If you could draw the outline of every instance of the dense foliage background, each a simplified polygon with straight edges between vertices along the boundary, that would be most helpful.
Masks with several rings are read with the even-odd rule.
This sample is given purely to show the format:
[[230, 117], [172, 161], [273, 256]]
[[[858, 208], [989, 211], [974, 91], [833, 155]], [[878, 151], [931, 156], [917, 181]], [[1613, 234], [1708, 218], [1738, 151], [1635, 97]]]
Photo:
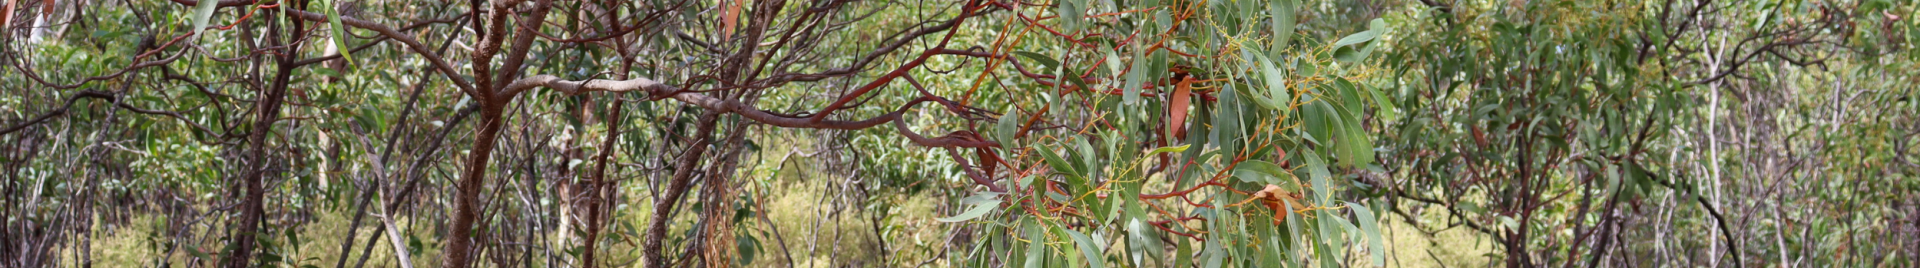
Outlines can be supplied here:
[[1920, 265], [1920, 65], [1914, 3], [1888, 0], [1665, 0], [1643, 1], [1298, 0], [818, 1], [672, 0], [613, 1], [197, 0], [109, 1], [4, 0], [0, 8], [0, 211], [0, 267], [685, 267], [919, 267], [1302, 267], [1306, 266], [1709, 267], [1785, 266], [1904, 267]]

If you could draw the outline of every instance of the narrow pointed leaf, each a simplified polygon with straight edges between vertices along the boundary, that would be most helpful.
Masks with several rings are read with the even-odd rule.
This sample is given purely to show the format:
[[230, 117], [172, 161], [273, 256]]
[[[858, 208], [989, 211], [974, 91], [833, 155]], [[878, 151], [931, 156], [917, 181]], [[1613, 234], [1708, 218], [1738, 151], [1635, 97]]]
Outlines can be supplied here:
[[934, 220], [941, 222], [958, 222], [970, 220], [984, 215], [990, 212], [999, 205], [1003, 201], [997, 200], [987, 200], [971, 207], [965, 211], [957, 215], [951, 217], [937, 218]]
[[213, 14], [217, 8], [219, 1], [210, 1], [199, 1], [195, 7], [192, 19], [193, 31], [197, 37], [203, 33]]
[[342, 22], [342, 20], [333, 1], [327, 1], [327, 5], [324, 8], [329, 20], [329, 27], [332, 34], [333, 44], [348, 64], [352, 64], [353, 58], [350, 51], [352, 48], [349, 44], [348, 39], [350, 36], [345, 34], [347, 31]]
[[1072, 238], [1086, 259], [1089, 267], [1101, 268], [1105, 265], [1101, 247], [1096, 244], [1094, 240], [1087, 235], [1077, 231], [1063, 228], [1062, 230]]

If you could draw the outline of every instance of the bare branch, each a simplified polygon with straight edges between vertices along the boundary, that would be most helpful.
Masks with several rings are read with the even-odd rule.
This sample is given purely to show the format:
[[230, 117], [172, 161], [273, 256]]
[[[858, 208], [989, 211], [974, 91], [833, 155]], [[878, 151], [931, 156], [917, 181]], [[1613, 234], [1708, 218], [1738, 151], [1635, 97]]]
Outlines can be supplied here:
[[563, 80], [551, 75], [537, 75], [517, 80], [502, 90], [502, 96], [513, 96], [525, 90], [536, 87], [547, 87], [572, 95], [594, 92], [643, 92], [656, 98], [672, 98], [682, 102], [723, 113], [735, 113], [758, 122], [781, 127], [833, 129], [863, 129], [897, 119], [906, 110], [920, 103], [928, 100], [924, 98], [911, 101], [894, 112], [864, 120], [853, 121], [831, 120], [812, 122], [802, 117], [792, 117], [773, 114], [737, 101], [720, 99], [705, 94], [690, 92], [646, 78], [637, 78], [626, 80], [597, 80], [577, 81]]
[[[349, 17], [341, 16], [342, 24], [357, 28], [372, 30], [401, 43], [414, 52], [421, 55], [439, 71], [446, 76], [458, 87], [468, 94], [477, 96], [477, 92], [471, 82], [461, 78], [458, 69], [449, 64], [442, 55], [433, 51], [413, 37], [385, 25]], [[325, 15], [311, 12], [288, 9], [288, 13], [304, 20], [319, 22], [324, 22], [328, 21]], [[188, 4], [182, 1], [190, 1], [191, 0], [173, 0], [174, 2]]]
[[[21, 130], [27, 127], [41, 123], [56, 116], [63, 115], [68, 112], [72, 105], [82, 98], [102, 99], [111, 101], [119, 99], [120, 95], [110, 92], [90, 90], [78, 92], [67, 100], [65, 105], [53, 111], [45, 113], [21, 123], [0, 130], [0, 136]], [[161, 110], [153, 110], [140, 108], [121, 102], [115, 102], [116, 106], [137, 113], [168, 116], [177, 119], [203, 133], [215, 133], [211, 129], [190, 120], [177, 112]]]

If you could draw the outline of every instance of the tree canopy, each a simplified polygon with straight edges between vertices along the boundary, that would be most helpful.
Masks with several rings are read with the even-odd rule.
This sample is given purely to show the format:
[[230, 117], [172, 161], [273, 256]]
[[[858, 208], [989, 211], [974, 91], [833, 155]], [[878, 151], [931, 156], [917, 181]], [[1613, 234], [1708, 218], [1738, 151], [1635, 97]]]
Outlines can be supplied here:
[[[1920, 264], [1920, 117], [1916, 6], [1893, 0], [1403, 1], [1200, 0], [916, 1], [785, 0], [494, 1], [314, 0], [13, 1], [0, 2], [0, 129], [0, 267], [122, 266], [321, 267], [814, 267], [1282, 267], [1415, 266], [1453, 263], [1406, 240], [1439, 245], [1490, 244], [1494, 249], [1472, 259], [1508, 267], [1787, 266], [1904, 267]], [[1473, 243], [1436, 234], [1464, 231]]]

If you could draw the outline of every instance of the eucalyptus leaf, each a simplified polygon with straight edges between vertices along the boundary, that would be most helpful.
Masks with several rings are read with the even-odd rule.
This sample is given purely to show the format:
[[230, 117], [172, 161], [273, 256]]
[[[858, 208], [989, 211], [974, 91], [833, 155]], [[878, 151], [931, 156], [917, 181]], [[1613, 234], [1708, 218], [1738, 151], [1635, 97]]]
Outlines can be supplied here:
[[1336, 41], [1333, 45], [1333, 47], [1342, 47], [1371, 41], [1381, 34], [1377, 29], [1370, 29], [1370, 30], [1348, 35]]
[[1073, 239], [1080, 250], [1086, 259], [1089, 266], [1099, 268], [1105, 265], [1101, 247], [1091, 238], [1085, 234], [1068, 228], [1060, 229]]
[[999, 206], [1002, 201], [1000, 200], [986, 200], [974, 205], [960, 214], [951, 217], [935, 218], [936, 221], [949, 223], [956, 222], [960, 222], [975, 219], [987, 214]]
[[203, 34], [213, 14], [217, 9], [219, 1], [211, 0], [204, 0], [198, 2], [195, 6], [192, 21], [193, 28], [192, 31], [197, 37]]
[[[999, 119], [996, 125], [996, 137], [1002, 146], [1009, 149], [1014, 148], [1013, 144], [1017, 135], [1019, 120], [1018, 113], [1013, 112], [1009, 112], [1002, 115]], [[981, 163], [984, 165], [991, 165], [994, 163]]]
[[1154, 150], [1149, 154], [1176, 153], [1183, 152], [1187, 151], [1190, 145], [1181, 145], [1180, 146], [1176, 146], [1162, 147]]
[[1025, 256], [1026, 260], [1024, 266], [1028, 268], [1034, 268], [1045, 267], [1045, 263], [1047, 258], [1045, 247], [1046, 241], [1048, 241], [1047, 236], [1040, 225], [1029, 221], [1023, 224], [1027, 228], [1028, 249]]
[[1271, 23], [1274, 36], [1272, 46], [1274, 51], [1278, 51], [1282, 48], [1286, 47], [1292, 36], [1297, 25], [1295, 16], [1297, 0], [1274, 0], [1270, 2], [1268, 10], [1272, 18]]
[[1363, 234], [1368, 244], [1367, 247], [1370, 253], [1372, 262], [1377, 266], [1385, 266], [1385, 254], [1387, 250], [1384, 246], [1383, 238], [1378, 224], [1378, 220], [1369, 206], [1357, 203], [1347, 202], [1348, 207], [1354, 212]]
[[[332, 36], [333, 44], [344, 59], [349, 65], [354, 62], [351, 52], [352, 48], [349, 44], [348, 40], [351, 36], [346, 34], [347, 29], [343, 24], [342, 19], [333, 0], [327, 0], [324, 9], [329, 21], [329, 26]], [[209, 2], [215, 0], [205, 0]]]
[[1083, 175], [1070, 164], [1055, 153], [1053, 151], [1042, 148], [1037, 148], [1036, 152], [1042, 156], [1048, 165], [1052, 167], [1054, 171], [1075, 177], [1079, 177]]
[[1157, 260], [1164, 249], [1160, 242], [1158, 231], [1155, 227], [1149, 226], [1144, 220], [1137, 218], [1129, 220], [1127, 225], [1128, 243], [1132, 262], [1137, 266], [1146, 266], [1145, 257], [1151, 257]]
[[1060, 66], [1060, 62], [1050, 57], [1038, 53], [1025, 51], [1015, 51], [1014, 54], [1021, 56], [1041, 65], [1043, 67], [1050, 69]]

